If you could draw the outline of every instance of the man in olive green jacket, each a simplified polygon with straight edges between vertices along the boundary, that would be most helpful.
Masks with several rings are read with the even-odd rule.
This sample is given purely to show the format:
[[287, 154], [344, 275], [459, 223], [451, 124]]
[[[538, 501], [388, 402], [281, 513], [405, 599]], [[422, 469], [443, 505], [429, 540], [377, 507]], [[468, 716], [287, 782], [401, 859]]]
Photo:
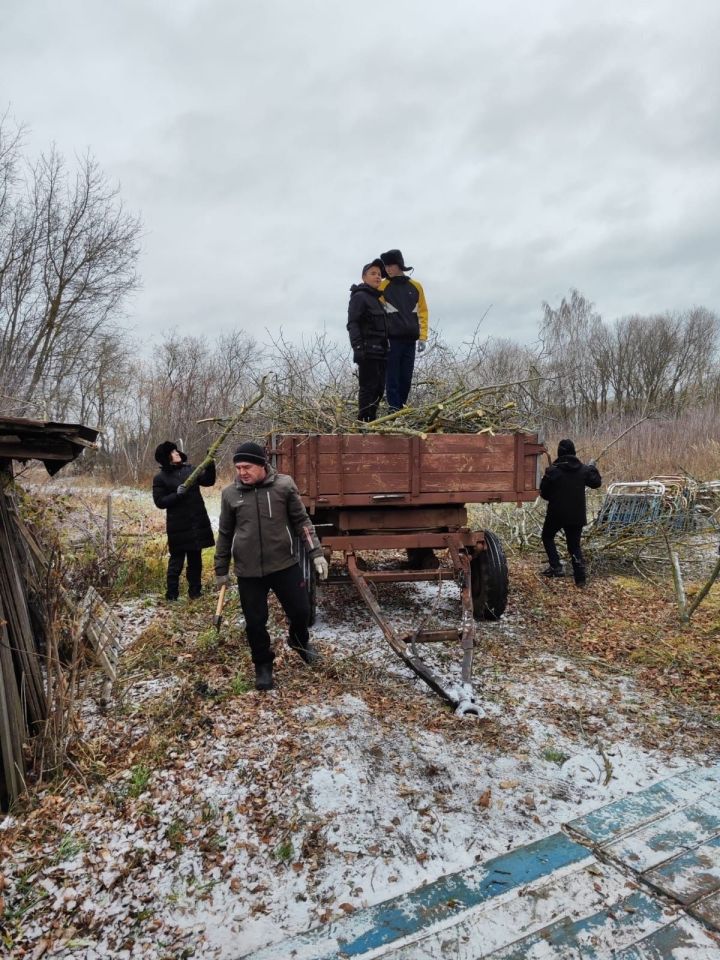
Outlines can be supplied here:
[[229, 563], [232, 556], [256, 674], [255, 687], [261, 690], [271, 689], [273, 654], [267, 629], [269, 591], [273, 590], [289, 620], [288, 644], [310, 665], [317, 659], [317, 652], [309, 643], [310, 604], [307, 587], [298, 560], [293, 533], [309, 553], [320, 579], [327, 579], [328, 564], [323, 555], [318, 538], [292, 478], [276, 472], [267, 462], [265, 451], [257, 443], [247, 442], [238, 447], [233, 457], [237, 479], [222, 491], [221, 509], [214, 562], [217, 586], [229, 583]]

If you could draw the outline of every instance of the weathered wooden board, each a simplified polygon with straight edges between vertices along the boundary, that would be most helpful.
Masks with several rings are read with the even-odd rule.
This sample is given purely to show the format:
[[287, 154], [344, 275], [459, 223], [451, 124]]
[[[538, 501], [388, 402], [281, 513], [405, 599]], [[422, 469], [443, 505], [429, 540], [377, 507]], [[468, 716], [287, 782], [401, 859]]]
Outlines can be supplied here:
[[[700, 918], [716, 930], [720, 931], [720, 894], [715, 894], [705, 899], [693, 904], [689, 911], [694, 915]], [[720, 949], [717, 955], [720, 958]]]
[[[469, 911], [499, 899], [517, 898], [519, 890], [554, 873], [560, 879], [561, 871], [588, 865], [588, 851], [562, 834], [554, 835], [462, 872], [443, 877], [412, 892], [389, 900], [309, 932], [244, 956], [259, 960], [332, 960], [339, 957], [394, 956], [395, 951], [412, 941], [414, 953], [405, 953], [407, 957], [423, 957], [415, 948], [431, 926], [448, 927], [467, 917]], [[462, 955], [465, 960], [472, 960], [477, 954], [477, 943], [469, 943], [473, 950]], [[534, 899], [527, 902], [531, 907], [536, 904]], [[443, 957], [443, 953], [426, 955]], [[453, 933], [453, 944], [458, 940]]]
[[572, 833], [591, 843], [602, 844], [628, 833], [653, 820], [658, 819], [717, 790], [720, 785], [720, 764], [707, 768], [689, 770], [657, 783], [636, 794], [610, 804], [568, 823], [566, 828]]
[[710, 840], [720, 833], [720, 791], [719, 791], [638, 829], [634, 832], [602, 846], [603, 853], [623, 864], [635, 872], [641, 874], [682, 852], [690, 850]]
[[[488, 953], [482, 949], [477, 953], [477, 957], [489, 957], [493, 960], [524, 960], [528, 957], [577, 957], [586, 960], [598, 960], [614, 956], [613, 951], [631, 946], [649, 934], [659, 931], [673, 918], [673, 914], [667, 915], [665, 905], [660, 901], [650, 897], [639, 889], [589, 915], [576, 919], [566, 916], [528, 936], [520, 938], [507, 947]], [[575, 895], [568, 890], [565, 897], [569, 912]]]
[[661, 928], [634, 944], [611, 954], [613, 960], [717, 960], [720, 955], [720, 941], [710, 932], [704, 929], [688, 917], [680, 916], [673, 922]]
[[471, 434], [430, 435], [423, 439], [398, 436], [372, 436], [360, 434], [334, 435], [279, 435], [274, 438], [277, 469], [293, 476], [303, 497], [309, 502], [319, 500], [324, 504], [336, 506], [362, 504], [353, 498], [365, 496], [369, 504], [373, 495], [387, 492], [404, 495], [404, 506], [436, 502], [479, 502], [533, 498], [535, 489], [538, 448], [536, 434], [499, 434], [495, 436]]
[[98, 662], [110, 680], [116, 680], [117, 662], [122, 634], [122, 625], [109, 606], [91, 585], [87, 591], [80, 605], [82, 616], [81, 626], [84, 633], [88, 638], [92, 646]]
[[675, 857], [643, 874], [644, 881], [671, 896], [679, 902], [686, 905], [720, 890], [720, 835], [708, 842]]

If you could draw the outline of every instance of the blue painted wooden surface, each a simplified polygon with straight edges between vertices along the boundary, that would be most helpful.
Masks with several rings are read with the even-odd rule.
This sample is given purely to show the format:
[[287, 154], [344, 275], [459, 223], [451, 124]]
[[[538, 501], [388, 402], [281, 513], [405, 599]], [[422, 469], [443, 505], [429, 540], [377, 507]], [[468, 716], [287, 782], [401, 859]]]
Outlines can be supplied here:
[[699, 928], [685, 917], [681, 917], [635, 943], [612, 954], [613, 960], [674, 960], [717, 960], [720, 956], [720, 941], [715, 938], [712, 933]]
[[610, 957], [610, 951], [633, 943], [667, 924], [664, 904], [638, 890], [619, 902], [589, 916], [572, 921], [566, 917], [525, 937], [513, 944], [486, 955], [493, 960], [522, 960], [532, 955], [554, 956], [570, 954], [588, 960]]
[[642, 877], [646, 882], [672, 897], [685, 906], [720, 890], [720, 837], [716, 837], [708, 843], [674, 857], [655, 868], [646, 872]]
[[707, 768], [690, 770], [662, 781], [631, 796], [607, 805], [568, 823], [567, 827], [570, 832], [592, 843], [600, 844], [631, 831], [655, 818], [661, 817], [675, 810], [680, 806], [690, 804], [715, 791], [720, 787], [720, 764]]
[[527, 956], [600, 958], [612, 956], [618, 960], [720, 959], [720, 767], [688, 771], [571, 822], [567, 828], [582, 844], [559, 833], [467, 870], [437, 880], [418, 889], [251, 954], [242, 955], [255, 960], [330, 960], [390, 957], [400, 960], [518, 960]]
[[589, 851], [562, 834], [554, 835], [464, 871], [441, 878], [408, 894], [402, 895], [276, 945], [248, 955], [255, 960], [310, 960], [331, 960], [338, 957], [358, 957], [420, 931], [431, 924], [457, 917], [474, 906], [518, 888], [569, 865], [589, 859]]
[[[720, 894], [715, 894], [692, 905], [689, 912], [698, 917], [714, 929], [720, 931]], [[717, 956], [720, 957], [720, 951]]]
[[642, 873], [682, 852], [688, 851], [710, 840], [720, 833], [720, 791], [713, 797], [707, 797], [673, 812], [613, 841], [601, 846], [603, 853], [623, 864], [637, 873]]

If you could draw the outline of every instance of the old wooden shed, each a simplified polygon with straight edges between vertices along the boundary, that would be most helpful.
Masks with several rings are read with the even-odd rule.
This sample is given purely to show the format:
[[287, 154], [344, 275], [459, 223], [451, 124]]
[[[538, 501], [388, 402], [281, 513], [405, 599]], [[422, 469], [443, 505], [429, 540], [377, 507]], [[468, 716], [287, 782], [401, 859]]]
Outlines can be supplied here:
[[43, 632], [44, 618], [37, 610], [43, 599], [38, 593], [38, 584], [42, 582], [38, 547], [19, 514], [14, 475], [14, 463], [41, 460], [51, 476], [95, 443], [99, 431], [80, 424], [57, 423], [0, 416], [0, 809], [6, 809], [22, 791], [25, 780], [26, 747], [31, 737], [41, 731], [47, 719], [48, 707], [45, 670], [43, 664], [44, 637]]

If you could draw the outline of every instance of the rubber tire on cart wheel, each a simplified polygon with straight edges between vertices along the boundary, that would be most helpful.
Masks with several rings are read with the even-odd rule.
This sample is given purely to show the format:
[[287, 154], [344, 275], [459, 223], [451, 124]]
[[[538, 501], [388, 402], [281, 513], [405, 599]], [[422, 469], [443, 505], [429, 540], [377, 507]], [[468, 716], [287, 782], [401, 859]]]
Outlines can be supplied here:
[[310, 611], [309, 626], [313, 626], [316, 619], [316, 574], [313, 562], [309, 555], [309, 553], [302, 541], [298, 541], [298, 552], [299, 562], [310, 606]]
[[476, 620], [499, 620], [507, 606], [509, 582], [506, 557], [499, 538], [490, 531], [484, 531], [486, 549], [476, 554], [471, 560], [471, 588], [474, 616]]

